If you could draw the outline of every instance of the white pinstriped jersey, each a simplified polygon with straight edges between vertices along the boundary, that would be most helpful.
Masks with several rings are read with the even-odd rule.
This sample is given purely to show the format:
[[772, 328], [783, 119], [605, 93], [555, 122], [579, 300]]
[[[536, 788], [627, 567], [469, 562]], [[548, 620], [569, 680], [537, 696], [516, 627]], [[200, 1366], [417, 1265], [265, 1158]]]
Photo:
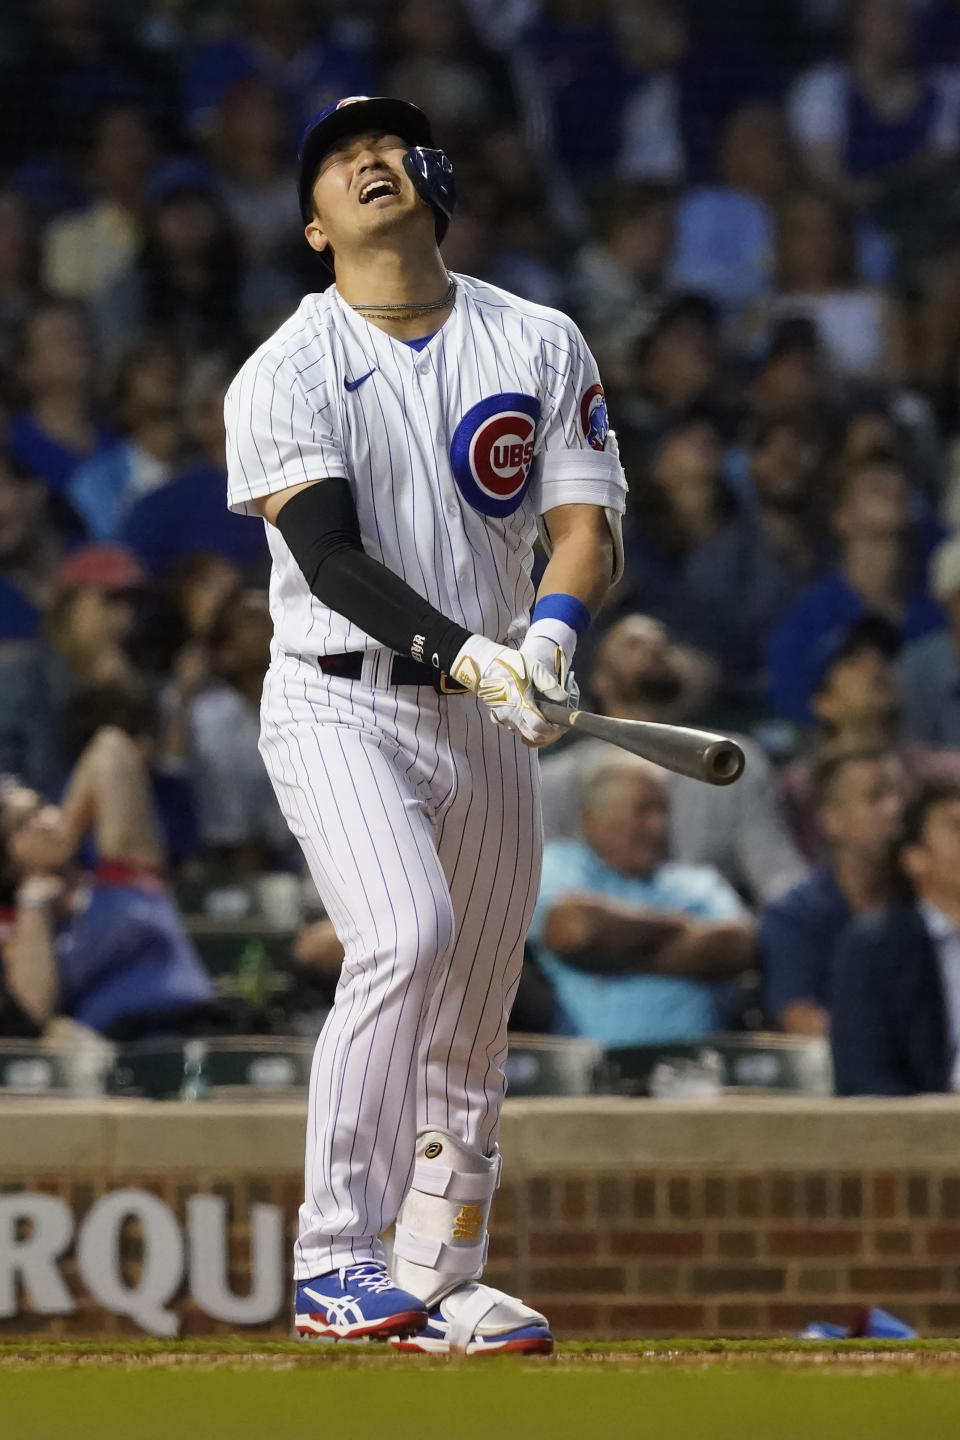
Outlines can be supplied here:
[[[467, 630], [504, 642], [521, 639], [534, 595], [530, 574], [538, 516], [561, 503], [590, 503], [623, 513], [626, 488], [594, 358], [569, 317], [459, 274], [456, 303], [444, 326], [419, 350], [364, 321], [333, 288], [306, 296], [296, 313], [246, 361], [230, 386], [225, 402], [229, 508], [252, 515], [254, 499], [307, 481], [347, 478], [356, 504], [364, 550]], [[277, 528], [266, 526], [273, 564], [270, 599], [278, 650], [308, 656], [380, 648], [369, 636], [315, 598]]]

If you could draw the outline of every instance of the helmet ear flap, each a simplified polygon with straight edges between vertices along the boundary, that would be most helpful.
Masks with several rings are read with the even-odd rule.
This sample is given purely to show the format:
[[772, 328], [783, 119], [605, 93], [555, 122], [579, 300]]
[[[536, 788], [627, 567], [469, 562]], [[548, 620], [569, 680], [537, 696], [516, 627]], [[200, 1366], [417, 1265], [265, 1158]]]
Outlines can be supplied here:
[[452, 163], [443, 150], [422, 146], [414, 146], [403, 155], [403, 166], [420, 198], [434, 211], [436, 222], [436, 235], [438, 243], [443, 239], [455, 207], [456, 194]]

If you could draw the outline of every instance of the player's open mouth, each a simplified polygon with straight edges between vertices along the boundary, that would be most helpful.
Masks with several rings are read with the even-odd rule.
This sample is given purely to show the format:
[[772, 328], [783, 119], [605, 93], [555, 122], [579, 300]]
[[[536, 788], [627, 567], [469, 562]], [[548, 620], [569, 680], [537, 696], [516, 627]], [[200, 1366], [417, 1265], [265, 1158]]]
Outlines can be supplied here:
[[388, 196], [395, 196], [399, 194], [399, 183], [391, 177], [380, 177], [366, 183], [360, 191], [359, 204], [367, 204], [374, 200]]

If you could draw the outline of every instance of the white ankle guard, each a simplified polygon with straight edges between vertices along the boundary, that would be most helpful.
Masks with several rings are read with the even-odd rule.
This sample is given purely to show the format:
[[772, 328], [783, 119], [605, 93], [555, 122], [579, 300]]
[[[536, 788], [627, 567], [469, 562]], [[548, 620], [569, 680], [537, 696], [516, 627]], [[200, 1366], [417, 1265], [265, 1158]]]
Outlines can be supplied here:
[[400, 1210], [395, 1229], [393, 1276], [398, 1285], [419, 1297], [428, 1306], [466, 1281], [481, 1276], [488, 1247], [487, 1222], [493, 1194], [499, 1182], [500, 1158], [498, 1150], [490, 1158], [468, 1148], [448, 1131], [428, 1128], [418, 1134], [413, 1182]]

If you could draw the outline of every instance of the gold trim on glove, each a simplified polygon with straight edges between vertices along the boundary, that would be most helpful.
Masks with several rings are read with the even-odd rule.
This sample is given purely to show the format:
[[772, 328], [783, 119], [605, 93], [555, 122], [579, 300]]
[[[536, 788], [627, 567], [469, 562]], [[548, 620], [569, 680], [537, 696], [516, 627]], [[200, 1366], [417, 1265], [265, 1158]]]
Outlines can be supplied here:
[[475, 659], [468, 655], [461, 659], [458, 667], [453, 673], [453, 679], [458, 683], [474, 693], [478, 692], [481, 680], [481, 672]]

